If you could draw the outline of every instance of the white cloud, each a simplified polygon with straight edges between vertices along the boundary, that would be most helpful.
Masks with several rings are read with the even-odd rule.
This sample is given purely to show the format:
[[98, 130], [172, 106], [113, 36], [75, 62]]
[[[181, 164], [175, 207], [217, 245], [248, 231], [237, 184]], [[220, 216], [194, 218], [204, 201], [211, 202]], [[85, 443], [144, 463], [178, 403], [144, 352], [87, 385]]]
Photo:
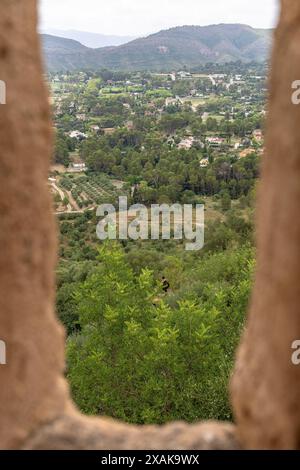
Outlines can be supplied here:
[[96, 32], [106, 34], [133, 35], [143, 35], [169, 27], [187, 24], [193, 24], [202, 25], [218, 23], [242, 23], [257, 27], [273, 27], [276, 21], [278, 4], [278, 0], [163, 0], [40, 0], [41, 28], [73, 29]]

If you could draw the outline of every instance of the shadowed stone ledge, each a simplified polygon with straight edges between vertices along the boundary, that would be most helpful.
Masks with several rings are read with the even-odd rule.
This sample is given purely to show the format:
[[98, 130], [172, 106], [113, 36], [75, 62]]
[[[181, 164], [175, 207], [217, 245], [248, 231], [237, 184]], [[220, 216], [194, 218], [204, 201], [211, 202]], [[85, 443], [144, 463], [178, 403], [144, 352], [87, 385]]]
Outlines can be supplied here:
[[176, 422], [162, 426], [136, 426], [124, 424], [108, 418], [91, 418], [85, 417], [76, 412], [71, 412], [60, 417], [51, 423], [38, 428], [35, 432], [26, 442], [22, 448], [26, 450], [125, 450], [133, 449], [138, 450], [154, 450], [165, 449], [170, 450], [174, 449], [181, 450], [236, 450], [240, 448], [236, 438], [234, 425], [212, 421], [189, 425], [182, 422]]

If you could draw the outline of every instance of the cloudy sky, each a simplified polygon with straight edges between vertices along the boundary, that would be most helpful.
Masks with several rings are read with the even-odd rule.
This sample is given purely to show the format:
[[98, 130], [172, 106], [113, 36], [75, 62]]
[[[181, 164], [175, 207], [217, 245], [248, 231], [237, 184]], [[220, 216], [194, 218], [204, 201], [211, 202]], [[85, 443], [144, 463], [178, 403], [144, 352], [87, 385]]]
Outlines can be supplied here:
[[71, 29], [107, 34], [128, 35], [134, 36], [143, 35], [174, 26], [189, 24], [203, 25], [221, 23], [242, 23], [257, 27], [273, 27], [276, 21], [278, 0], [138, 0], [40, 0], [40, 16], [41, 28], [46, 29], [53, 28], [66, 30]]

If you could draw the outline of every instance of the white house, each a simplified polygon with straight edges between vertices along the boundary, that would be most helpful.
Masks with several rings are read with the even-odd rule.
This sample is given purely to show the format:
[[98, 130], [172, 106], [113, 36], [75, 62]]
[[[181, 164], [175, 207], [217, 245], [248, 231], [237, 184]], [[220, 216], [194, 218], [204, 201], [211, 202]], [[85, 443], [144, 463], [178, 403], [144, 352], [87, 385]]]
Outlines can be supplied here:
[[72, 130], [69, 134], [69, 135], [71, 138], [75, 138], [79, 140], [86, 139], [87, 137], [87, 135], [77, 130], [73, 131]]

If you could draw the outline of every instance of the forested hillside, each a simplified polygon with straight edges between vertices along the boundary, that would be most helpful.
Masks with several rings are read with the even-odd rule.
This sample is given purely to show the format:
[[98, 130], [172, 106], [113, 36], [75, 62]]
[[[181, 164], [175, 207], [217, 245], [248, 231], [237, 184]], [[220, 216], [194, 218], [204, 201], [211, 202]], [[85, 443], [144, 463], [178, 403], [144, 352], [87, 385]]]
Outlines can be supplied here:
[[[99, 70], [104, 67], [117, 70], [134, 70], [167, 71], [181, 69], [185, 67], [192, 68], [209, 62], [218, 63], [230, 62], [239, 60], [244, 62], [255, 61], [262, 62], [267, 59], [271, 42], [271, 31], [255, 29], [245, 25], [233, 24], [234, 25], [225, 24], [201, 27], [197, 26], [184, 26], [162, 31], [144, 38], [140, 38], [118, 47], [109, 47], [97, 49], [81, 48], [68, 40], [49, 36], [43, 36], [45, 59], [49, 71], [94, 70]], [[55, 41], [55, 48], [52, 46]]]

